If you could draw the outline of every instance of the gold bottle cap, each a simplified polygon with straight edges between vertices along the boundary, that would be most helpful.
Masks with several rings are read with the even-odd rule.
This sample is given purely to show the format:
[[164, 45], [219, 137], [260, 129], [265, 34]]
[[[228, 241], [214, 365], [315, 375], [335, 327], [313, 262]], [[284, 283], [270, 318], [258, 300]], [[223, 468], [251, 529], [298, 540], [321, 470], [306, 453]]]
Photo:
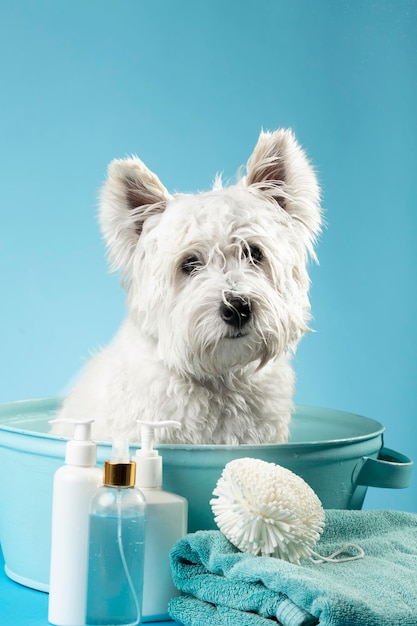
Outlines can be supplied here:
[[103, 485], [108, 486], [132, 487], [135, 483], [136, 469], [136, 464], [133, 460], [125, 463], [108, 461], [104, 461], [104, 466]]

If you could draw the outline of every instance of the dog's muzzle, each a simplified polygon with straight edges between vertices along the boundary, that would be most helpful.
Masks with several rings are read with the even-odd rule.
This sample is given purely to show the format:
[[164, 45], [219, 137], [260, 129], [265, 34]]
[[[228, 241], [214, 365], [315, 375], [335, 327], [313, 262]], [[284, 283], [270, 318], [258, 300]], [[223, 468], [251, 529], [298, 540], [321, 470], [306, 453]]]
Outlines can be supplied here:
[[250, 300], [246, 299], [247, 298], [233, 296], [228, 298], [226, 294], [225, 299], [220, 308], [220, 314], [223, 321], [229, 325], [240, 330], [250, 321], [251, 315], [251, 305]]

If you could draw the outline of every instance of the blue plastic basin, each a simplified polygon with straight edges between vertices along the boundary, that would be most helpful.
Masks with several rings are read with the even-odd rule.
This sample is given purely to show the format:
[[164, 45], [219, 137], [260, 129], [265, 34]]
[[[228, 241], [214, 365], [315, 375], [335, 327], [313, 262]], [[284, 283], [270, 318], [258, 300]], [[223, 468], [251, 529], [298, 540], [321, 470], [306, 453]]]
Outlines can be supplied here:
[[[412, 465], [410, 458], [383, 447], [383, 425], [377, 421], [350, 413], [327, 409], [298, 406], [293, 418], [290, 441], [286, 444], [229, 446], [217, 445], [192, 446], [170, 445], [158, 446], [163, 457], [164, 469], [164, 488], [186, 497], [189, 504], [189, 531], [215, 527], [209, 501], [217, 481], [224, 467], [229, 461], [241, 457], [255, 457], [284, 466], [303, 477], [316, 492], [325, 508], [361, 509], [368, 486], [400, 488], [408, 486]], [[64, 463], [66, 439], [48, 434], [49, 427], [48, 420], [53, 418], [59, 403], [57, 397], [0, 404], [0, 537], [6, 564], [6, 571], [10, 578], [27, 586], [44, 591], [48, 590], [51, 520], [52, 486], [54, 472]], [[98, 443], [98, 464], [110, 457], [110, 443]]]

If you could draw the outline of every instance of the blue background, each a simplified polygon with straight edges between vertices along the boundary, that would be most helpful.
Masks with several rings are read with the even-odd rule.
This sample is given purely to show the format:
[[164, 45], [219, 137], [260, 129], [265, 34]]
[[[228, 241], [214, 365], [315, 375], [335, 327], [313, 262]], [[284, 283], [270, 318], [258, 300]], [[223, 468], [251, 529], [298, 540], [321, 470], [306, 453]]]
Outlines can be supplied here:
[[[0, 261], [1, 283], [0, 330], [0, 401], [55, 395], [64, 391], [90, 352], [111, 339], [124, 315], [124, 296], [117, 277], [108, 273], [96, 220], [97, 192], [110, 159], [136, 153], [157, 173], [171, 192], [208, 189], [217, 171], [232, 179], [251, 152], [261, 128], [292, 127], [316, 166], [322, 186], [327, 225], [318, 250], [320, 265], [312, 267], [314, 326], [318, 332], [303, 338], [296, 360], [298, 380], [296, 402], [347, 410], [378, 419], [386, 426], [386, 444], [417, 460], [417, 278], [417, 2], [305, 0], [137, 0], [111, 1], [2, 0], [0, 7]], [[417, 511], [416, 477], [405, 491], [368, 490], [367, 507], [388, 507]]]

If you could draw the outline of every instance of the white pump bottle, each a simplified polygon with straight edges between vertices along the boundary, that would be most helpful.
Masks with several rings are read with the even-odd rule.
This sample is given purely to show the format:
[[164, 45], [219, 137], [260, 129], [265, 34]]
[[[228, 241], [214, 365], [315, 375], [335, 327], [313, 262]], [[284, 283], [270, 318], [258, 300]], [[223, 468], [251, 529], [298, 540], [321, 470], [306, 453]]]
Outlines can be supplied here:
[[178, 495], [162, 490], [162, 459], [157, 450], [153, 450], [154, 436], [154, 429], [161, 427], [179, 427], [181, 423], [173, 421], [150, 422], [138, 421], [141, 426], [141, 449], [137, 450], [134, 459], [136, 463], [136, 485], [145, 497], [147, 508], [147, 522], [145, 534], [144, 582], [143, 593], [143, 619], [147, 621], [155, 621], [169, 619], [168, 608], [169, 601], [179, 594], [172, 580], [169, 556], [170, 551], [174, 544], [187, 533], [188, 504], [186, 499]]
[[[102, 483], [102, 472], [96, 465], [96, 445], [91, 439], [91, 425], [94, 420], [78, 421], [74, 419], [74, 438], [67, 443], [66, 448], [65, 464], [55, 472], [53, 487], [51, 555], [48, 618], [49, 622], [57, 626], [80, 626], [85, 625], [88, 560], [89, 514], [92, 497]], [[59, 422], [64, 420], [51, 420], [51, 423]]]

